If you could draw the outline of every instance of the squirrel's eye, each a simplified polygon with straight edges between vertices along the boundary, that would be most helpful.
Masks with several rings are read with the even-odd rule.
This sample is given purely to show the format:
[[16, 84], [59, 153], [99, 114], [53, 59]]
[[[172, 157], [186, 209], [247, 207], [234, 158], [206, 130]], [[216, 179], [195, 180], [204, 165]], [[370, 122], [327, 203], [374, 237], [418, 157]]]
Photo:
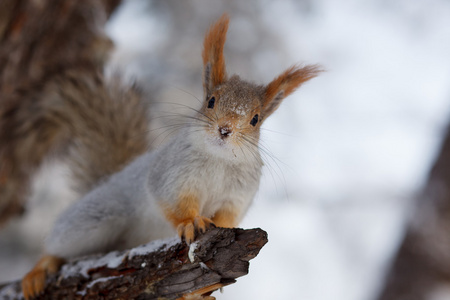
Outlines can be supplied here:
[[258, 121], [258, 114], [256, 114], [252, 119], [250, 122], [250, 123], [252, 126], [256, 126], [256, 125]]
[[213, 108], [215, 103], [215, 97], [213, 97], [208, 101], [208, 106], [206, 107], [210, 108]]

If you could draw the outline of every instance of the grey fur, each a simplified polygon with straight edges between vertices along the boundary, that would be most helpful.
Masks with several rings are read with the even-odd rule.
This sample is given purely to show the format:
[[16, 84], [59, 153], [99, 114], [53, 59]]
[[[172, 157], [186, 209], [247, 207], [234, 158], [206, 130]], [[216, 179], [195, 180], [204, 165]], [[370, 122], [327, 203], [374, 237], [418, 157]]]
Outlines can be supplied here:
[[80, 201], [71, 207], [59, 218], [46, 242], [47, 253], [66, 258], [114, 249], [122, 249], [135, 246], [149, 241], [174, 235], [175, 230], [165, 217], [158, 204], [162, 202], [173, 203], [177, 201], [177, 191], [187, 187], [199, 191], [202, 210], [199, 215], [210, 217], [221, 207], [229, 202], [240, 207], [240, 220], [248, 208], [258, 188], [262, 164], [258, 156], [249, 156], [245, 153], [240, 153], [236, 156], [225, 156], [211, 152], [206, 145], [207, 141], [203, 132], [193, 131], [191, 127], [187, 127], [163, 147], [158, 150], [142, 155], [120, 172], [112, 176], [104, 183], [89, 193]]

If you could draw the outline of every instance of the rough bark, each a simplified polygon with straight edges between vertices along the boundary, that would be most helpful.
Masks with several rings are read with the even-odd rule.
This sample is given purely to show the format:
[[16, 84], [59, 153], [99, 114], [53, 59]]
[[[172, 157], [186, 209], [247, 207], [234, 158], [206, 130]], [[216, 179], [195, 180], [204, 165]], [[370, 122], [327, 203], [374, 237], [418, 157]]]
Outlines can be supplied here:
[[77, 68], [92, 73], [102, 68], [113, 42], [103, 33], [103, 27], [113, 9], [119, 4], [120, 0], [92, 0], [88, 1], [66, 0], [44, 0], [40, 1], [18, 0], [1, 0], [0, 5], [0, 224], [10, 217], [22, 211], [30, 177], [46, 156], [55, 149], [55, 145], [63, 143], [64, 137], [55, 124], [48, 120], [39, 120], [40, 115], [36, 111], [40, 101], [51, 96], [51, 94], [43, 95], [42, 87], [52, 78], [72, 68]]
[[[214, 228], [209, 230], [190, 246], [180, 242], [178, 238], [162, 241], [156, 241], [127, 251], [117, 252], [111, 252], [105, 255], [87, 257], [72, 261], [63, 266], [60, 272], [48, 279], [45, 294], [38, 299], [187, 299], [195, 296], [208, 295], [213, 291], [235, 282], [236, 278], [248, 274], [249, 261], [258, 255], [259, 251], [267, 242], [267, 233], [260, 229], [236, 229]], [[20, 290], [20, 282], [14, 282], [3, 287], [0, 291], [0, 298], [5, 300], [14, 299], [23, 299]]]
[[450, 131], [448, 131], [438, 156], [430, 172], [428, 180], [411, 220], [411, 223], [386, 278], [385, 285], [378, 299], [383, 300], [450, 299]]

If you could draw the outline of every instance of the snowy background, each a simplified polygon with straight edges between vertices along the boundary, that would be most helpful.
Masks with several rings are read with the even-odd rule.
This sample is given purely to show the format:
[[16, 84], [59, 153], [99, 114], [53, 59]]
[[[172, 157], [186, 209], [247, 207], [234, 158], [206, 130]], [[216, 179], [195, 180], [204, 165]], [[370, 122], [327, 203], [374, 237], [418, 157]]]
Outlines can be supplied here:
[[[401, 240], [408, 215], [423, 184], [448, 122], [450, 97], [450, 1], [439, 0], [359, 1], [354, 0], [278, 1], [149, 1], [127, 1], [113, 17], [106, 29], [117, 45], [108, 70], [126, 72], [127, 78], [136, 80], [164, 101], [194, 104], [192, 95], [201, 98], [201, 40], [206, 29], [224, 12], [230, 13], [231, 21], [225, 53], [228, 71], [264, 84], [294, 63], [321, 64], [327, 71], [306, 84], [286, 100], [277, 112], [264, 125], [262, 143], [270, 152], [261, 187], [253, 206], [242, 224], [243, 228], [260, 227], [269, 233], [269, 242], [251, 264], [250, 274], [217, 295], [218, 299], [250, 299], [367, 300], [375, 298], [391, 257]], [[60, 207], [54, 207], [55, 214], [74, 199], [74, 195], [67, 191], [62, 176], [56, 182], [50, 175], [36, 180], [36, 192], [30, 202], [31, 210], [24, 219], [12, 222], [0, 236], [0, 282], [20, 278], [36, 259], [44, 235], [53, 220], [52, 216], [42, 217], [41, 203], [57, 195]], [[64, 174], [63, 167], [50, 164], [41, 172], [47, 174]]]

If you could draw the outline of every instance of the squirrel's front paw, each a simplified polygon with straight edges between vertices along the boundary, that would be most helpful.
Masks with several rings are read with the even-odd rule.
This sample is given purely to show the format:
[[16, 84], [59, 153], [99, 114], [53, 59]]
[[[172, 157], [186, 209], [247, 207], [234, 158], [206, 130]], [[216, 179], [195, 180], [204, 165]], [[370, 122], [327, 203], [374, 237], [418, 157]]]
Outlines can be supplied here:
[[26, 274], [22, 281], [22, 289], [24, 298], [28, 300], [33, 298], [37, 296], [43, 292], [45, 288], [46, 279], [48, 274], [52, 274], [56, 273], [64, 262], [62, 258], [50, 255], [47, 255], [42, 257], [39, 261], [30, 272]]
[[193, 219], [186, 220], [179, 224], [177, 228], [178, 234], [181, 238], [185, 240], [187, 244], [191, 244], [194, 240], [197, 233], [203, 233], [209, 228], [214, 225], [211, 219], [202, 216], [198, 216]]
[[26, 300], [32, 299], [42, 293], [45, 287], [46, 277], [46, 271], [42, 269], [34, 269], [28, 273], [22, 280], [22, 289], [24, 297]]

